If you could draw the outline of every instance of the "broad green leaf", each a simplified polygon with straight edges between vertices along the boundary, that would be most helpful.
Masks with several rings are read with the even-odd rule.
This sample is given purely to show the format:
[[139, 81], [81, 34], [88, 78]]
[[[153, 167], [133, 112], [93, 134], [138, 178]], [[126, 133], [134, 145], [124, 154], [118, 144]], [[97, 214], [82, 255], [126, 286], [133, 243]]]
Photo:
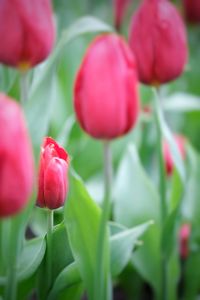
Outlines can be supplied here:
[[76, 262], [74, 262], [69, 265], [60, 273], [56, 279], [53, 287], [48, 296], [48, 300], [58, 299], [57, 298], [58, 294], [63, 290], [77, 284], [81, 282], [80, 274]]
[[183, 112], [200, 111], [200, 98], [190, 94], [180, 93], [176, 93], [172, 95], [167, 97], [166, 99], [164, 98], [162, 102], [163, 102], [163, 107], [165, 111], [181, 113]]
[[100, 217], [100, 210], [96, 204], [94, 203], [85, 189], [83, 183], [78, 179], [73, 176], [70, 185], [70, 194], [68, 202], [66, 206], [65, 221], [74, 258], [78, 265], [79, 270], [82, 278], [85, 283], [90, 299], [92, 298], [94, 291], [94, 274], [96, 265], [97, 241], [99, 227]]
[[183, 194], [183, 186], [178, 173], [177, 170], [174, 170], [171, 187], [171, 192], [169, 204], [169, 212], [166, 219], [164, 227], [164, 231], [162, 239], [163, 247], [167, 257], [169, 258], [170, 254], [171, 254], [173, 249], [176, 242], [176, 229], [178, 218], [180, 212]]
[[91, 16], [86, 16], [81, 18], [76, 21], [67, 29], [63, 32], [60, 40], [52, 56], [54, 60], [60, 53], [66, 45], [68, 43], [72, 40], [79, 36], [87, 33], [102, 32], [112, 32], [113, 28], [100, 20]]
[[136, 226], [141, 223], [152, 220], [156, 223], [143, 236], [144, 246], [139, 248], [133, 255], [132, 262], [138, 271], [154, 288], [158, 292], [160, 285], [160, 207], [158, 195], [150, 180], [142, 167], [136, 150], [134, 146], [130, 144], [119, 166], [114, 187], [114, 220], [130, 228]]
[[183, 205], [182, 209], [183, 217], [190, 222], [198, 226], [200, 225], [200, 207], [199, 202], [200, 186], [199, 184], [200, 180], [200, 157], [199, 155], [191, 145], [187, 144], [188, 167], [188, 175], [187, 186], [186, 186], [184, 198]]
[[111, 270], [112, 276], [116, 276], [121, 273], [121, 272], [127, 264], [131, 258], [132, 252], [134, 248], [138, 243], [138, 238], [142, 237], [141, 236], [148, 228], [152, 223], [153, 222], [147, 222], [147, 223], [137, 226], [131, 229], [124, 230], [112, 236], [110, 240], [111, 246]]
[[[115, 233], [110, 237], [111, 253], [111, 261], [110, 259], [112, 276], [114, 277], [120, 274], [131, 258], [131, 255], [134, 248], [138, 243], [138, 239], [148, 228], [153, 222], [148, 222], [131, 229], [127, 229], [119, 224], [115, 223], [111, 223], [112, 229]], [[48, 300], [56, 299], [61, 291], [74, 285], [82, 281], [81, 280], [77, 262], [74, 262], [68, 266], [59, 274], [49, 295]]]
[[[32, 197], [24, 210], [16, 216], [2, 220], [1, 227], [1, 233], [0, 240], [2, 256], [1, 257], [1, 263], [5, 269], [6, 268], [11, 264], [16, 264], [20, 254], [22, 250], [23, 243], [25, 234], [25, 230], [29, 219], [31, 211], [32, 211], [35, 199], [35, 193], [33, 193]], [[9, 235], [9, 239], [7, 238]]]
[[34, 76], [37, 77], [40, 73], [40, 82], [38, 79], [35, 83], [34, 80], [30, 90], [30, 94], [28, 100], [25, 104], [25, 112], [32, 141], [36, 153], [36, 157], [38, 157], [39, 152], [43, 137], [47, 134], [49, 128], [49, 124], [51, 119], [51, 115], [53, 112], [52, 107], [53, 109], [53, 103], [56, 99], [56, 84], [55, 73], [56, 69], [54, 63], [46, 72], [46, 68], [48, 68], [47, 62], [43, 70], [40, 69], [40, 67], [34, 71]]
[[183, 299], [192, 300], [197, 299], [197, 296], [199, 292], [200, 286], [200, 268], [198, 267], [200, 264], [200, 253], [198, 252], [194, 253], [190, 253], [193, 255], [190, 255], [185, 263], [184, 274], [184, 278], [183, 294]]
[[35, 238], [29, 241], [25, 242], [25, 244], [23, 248], [23, 250], [19, 257], [17, 269], [17, 276], [19, 281], [26, 279], [34, 274], [40, 264], [41, 263], [45, 253], [46, 245], [44, 238], [38, 237], [40, 238]]
[[183, 160], [179, 151], [176, 143], [174, 139], [173, 135], [168, 126], [165, 120], [162, 109], [161, 108], [160, 100], [156, 91], [155, 94], [155, 108], [157, 111], [160, 127], [162, 134], [165, 139], [169, 145], [169, 146], [173, 159], [175, 165], [183, 183], [184, 185], [186, 178], [186, 177], [184, 165]]
[[6, 67], [2, 65], [0, 65], [0, 90], [3, 91], [7, 94], [9, 94], [8, 93], [12, 87], [17, 77], [17, 71], [15, 69]]
[[[60, 272], [67, 266], [72, 263], [74, 259], [73, 259], [68, 239], [68, 237], [66, 229], [63, 223], [60, 224], [56, 226], [55, 226], [53, 231], [52, 238], [52, 283], [56, 279]], [[38, 287], [39, 295], [40, 299], [46, 299], [47, 296], [49, 291], [48, 290], [47, 282], [44, 279], [48, 270], [47, 259], [47, 254], [48, 248], [47, 250], [44, 259], [41, 265], [39, 270], [38, 281]]]

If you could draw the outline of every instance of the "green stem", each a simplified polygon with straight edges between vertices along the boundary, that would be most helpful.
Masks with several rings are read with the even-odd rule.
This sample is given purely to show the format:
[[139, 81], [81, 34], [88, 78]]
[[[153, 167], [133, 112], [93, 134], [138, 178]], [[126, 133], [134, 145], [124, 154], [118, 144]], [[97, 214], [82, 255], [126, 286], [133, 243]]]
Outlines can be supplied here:
[[[18, 248], [19, 241], [17, 235], [13, 236], [14, 224], [13, 220], [9, 219], [7, 219], [3, 221], [2, 231], [8, 235], [10, 238], [8, 241], [7, 247], [7, 251], [8, 252], [4, 253], [4, 258], [6, 258], [6, 279], [4, 295], [4, 300], [15, 300], [17, 297], [17, 276], [16, 269], [18, 253], [19, 253]], [[2, 235], [5, 239], [5, 235], [3, 235], [3, 232], [2, 233]], [[6, 240], [5, 243], [6, 245]]]
[[[109, 239], [109, 235], [107, 225], [109, 218], [111, 203], [110, 204], [111, 194], [112, 172], [112, 155], [110, 146], [110, 142], [106, 141], [104, 143], [104, 198], [102, 208], [102, 213], [100, 222], [100, 226], [98, 238], [97, 249], [97, 268], [95, 273], [96, 277], [95, 284], [95, 292], [94, 290], [95, 297], [92, 299], [99, 300], [103, 300], [101, 299], [107, 300], [112, 299], [112, 295], [110, 277], [110, 258]], [[109, 276], [106, 278], [104, 278], [104, 272]], [[104, 256], [107, 255], [107, 257]]]
[[52, 281], [52, 237], [54, 222], [54, 211], [52, 210], [48, 210], [47, 213], [48, 226], [47, 233], [47, 281], [48, 291], [51, 287]]
[[158, 89], [154, 89], [155, 95], [155, 103], [154, 107], [155, 109], [155, 121], [157, 136], [157, 148], [159, 167], [159, 189], [161, 204], [161, 220], [162, 224], [161, 249], [161, 298], [162, 300], [166, 300], [168, 299], [167, 292], [167, 260], [165, 254], [165, 249], [163, 248], [164, 228], [167, 215], [167, 211], [166, 190], [166, 176], [164, 160], [162, 148], [162, 142], [163, 144], [162, 136], [162, 132], [160, 124], [160, 114], [162, 113], [161, 108], [160, 94]]
[[29, 84], [28, 77], [28, 73], [27, 71], [25, 72], [21, 72], [20, 75], [20, 100], [22, 105], [24, 105], [28, 99], [28, 94]]

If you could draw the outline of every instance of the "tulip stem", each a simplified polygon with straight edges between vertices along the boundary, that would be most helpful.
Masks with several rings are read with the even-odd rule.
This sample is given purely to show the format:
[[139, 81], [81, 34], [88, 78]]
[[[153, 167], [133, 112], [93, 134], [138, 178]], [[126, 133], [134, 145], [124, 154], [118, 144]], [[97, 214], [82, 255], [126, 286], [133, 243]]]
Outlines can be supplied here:
[[25, 71], [20, 73], [20, 101], [23, 106], [26, 102], [28, 98], [28, 91], [29, 87], [28, 76], [28, 72], [26, 71], [25, 73]]
[[[97, 268], [95, 274], [95, 296], [93, 299], [98, 300], [103, 300], [101, 299], [107, 300], [112, 299], [111, 281], [110, 274], [110, 259], [109, 238], [109, 234], [108, 230], [107, 223], [109, 219], [111, 203], [110, 204], [111, 195], [112, 173], [112, 156], [111, 149], [109, 141], [105, 141], [103, 147], [104, 145], [104, 198], [102, 208], [102, 212], [100, 222], [99, 232], [97, 246]], [[104, 273], [106, 273], [106, 279]]]
[[160, 92], [158, 88], [154, 89], [155, 97], [154, 96], [155, 102], [154, 108], [155, 110], [155, 122], [157, 134], [157, 148], [159, 167], [159, 187], [161, 210], [162, 233], [161, 242], [161, 293], [161, 298], [162, 300], [166, 300], [168, 299], [167, 292], [167, 261], [165, 253], [165, 249], [163, 247], [164, 231], [165, 223], [167, 215], [167, 211], [166, 190], [166, 182], [165, 167], [163, 154], [162, 147], [162, 131], [160, 123], [161, 104], [160, 101]]
[[7, 274], [7, 279], [5, 291], [5, 300], [15, 300], [17, 296], [17, 285], [16, 268], [15, 263], [13, 260], [12, 265], [9, 266]]
[[47, 210], [48, 217], [47, 218], [48, 223], [47, 236], [47, 280], [48, 290], [50, 290], [52, 282], [52, 237], [54, 222], [54, 210]]

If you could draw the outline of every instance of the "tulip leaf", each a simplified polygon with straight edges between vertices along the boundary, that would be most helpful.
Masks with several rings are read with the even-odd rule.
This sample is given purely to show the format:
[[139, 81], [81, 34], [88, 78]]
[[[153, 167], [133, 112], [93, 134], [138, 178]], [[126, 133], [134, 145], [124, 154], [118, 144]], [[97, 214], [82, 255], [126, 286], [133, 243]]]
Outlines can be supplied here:
[[71, 246], [74, 258], [78, 265], [79, 270], [88, 292], [89, 298], [91, 299], [94, 292], [94, 275], [96, 264], [97, 242], [100, 218], [100, 210], [96, 204], [94, 203], [85, 189], [83, 183], [78, 179], [73, 176], [70, 185], [70, 194], [68, 202], [66, 206], [65, 221], [66, 227], [69, 235], [69, 239]]
[[170, 150], [173, 160], [174, 164], [176, 167], [182, 181], [183, 185], [184, 185], [186, 178], [185, 170], [183, 160], [182, 158], [179, 150], [172, 133], [169, 128], [165, 120], [163, 112], [161, 108], [160, 101], [158, 94], [158, 92], [155, 92], [155, 108], [157, 111], [159, 122], [162, 134], [166, 141], [169, 145]]
[[176, 112], [178, 113], [196, 111], [200, 111], [200, 97], [197, 97], [193, 95], [184, 93], [176, 93], [171, 96], [169, 96], [165, 99], [163, 99], [163, 107], [166, 112]]
[[20, 256], [18, 261], [17, 272], [18, 280], [22, 281], [22, 280], [26, 279], [32, 275], [33, 275], [42, 261], [43, 258], [45, 253], [46, 245], [44, 238], [38, 237], [40, 238], [35, 238], [25, 243], [23, 250]]
[[154, 288], [157, 293], [159, 293], [160, 285], [160, 263], [161, 259], [160, 250], [160, 209], [159, 198], [156, 190], [142, 167], [135, 147], [131, 144], [125, 154], [119, 166], [114, 187], [114, 220], [130, 228], [136, 226], [140, 223], [152, 220], [156, 223], [144, 234], [143, 240], [144, 242], [144, 247], [140, 247], [132, 256], [132, 262], [138, 271]]
[[177, 218], [180, 211], [181, 202], [183, 194], [183, 186], [178, 173], [177, 170], [174, 170], [172, 179], [171, 190], [171, 195], [169, 205], [170, 203], [169, 209], [169, 213], [165, 222], [163, 235], [162, 239], [163, 247], [162, 247], [165, 251], [166, 257], [170, 258], [169, 257], [173, 249], [176, 242], [176, 227], [178, 218]]
[[116, 276], [120, 274], [131, 258], [132, 252], [135, 246], [139, 245], [138, 240], [149, 227], [152, 223], [151, 221], [143, 224], [130, 229], [127, 229], [120, 232], [111, 236], [110, 240], [111, 248], [111, 270], [112, 276]]
[[52, 58], [54, 59], [60, 55], [60, 53], [66, 45], [68, 43], [74, 39], [79, 36], [87, 33], [104, 32], [110, 32], [114, 31], [114, 29], [100, 20], [94, 17], [90, 16], [86, 16], [77, 20], [67, 29], [63, 31], [61, 38], [53, 54], [52, 53]]
[[[111, 253], [111, 271], [113, 277], [119, 275], [131, 258], [132, 252], [135, 246], [138, 245], [138, 240], [144, 232], [148, 229], [152, 222], [147, 222], [135, 227], [136, 228], [127, 229], [119, 224], [111, 222], [110, 226], [114, 234], [110, 237]], [[58, 294], [63, 290], [68, 288], [76, 284], [81, 282], [81, 277], [79, 271], [77, 262], [73, 262], [73, 263], [69, 265], [59, 274], [49, 295], [48, 300], [57, 299]], [[79, 200], [82, 201], [82, 199]]]
[[[71, 251], [69, 244], [67, 232], [65, 227], [63, 223], [60, 224], [56, 226], [55, 226], [53, 231], [52, 238], [52, 283], [56, 279], [59, 273], [67, 266], [73, 262], [73, 259]], [[39, 295], [40, 299], [46, 299], [48, 292], [48, 288], [46, 280], [44, 283], [44, 278], [48, 269], [48, 265], [46, 263], [47, 253], [46, 251], [44, 259], [41, 265], [39, 270], [38, 283], [38, 287]]]
[[17, 71], [12, 68], [7, 67], [2, 65], [0, 65], [0, 90], [3, 91], [7, 94], [11, 89], [17, 77]]

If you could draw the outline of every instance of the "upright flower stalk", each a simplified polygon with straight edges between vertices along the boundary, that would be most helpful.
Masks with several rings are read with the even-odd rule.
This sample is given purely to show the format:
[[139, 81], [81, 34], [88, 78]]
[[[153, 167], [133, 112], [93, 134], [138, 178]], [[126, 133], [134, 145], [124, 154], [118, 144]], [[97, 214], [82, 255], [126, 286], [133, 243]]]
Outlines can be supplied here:
[[28, 99], [29, 82], [28, 81], [29, 77], [28, 79], [28, 71], [20, 71], [20, 101], [22, 105], [24, 105]]
[[[101, 216], [99, 232], [97, 248], [97, 261], [98, 263], [95, 275], [97, 278], [94, 282], [98, 282], [98, 278], [102, 278], [103, 272], [104, 271], [103, 256], [104, 251], [110, 251], [109, 246], [108, 240], [109, 234], [108, 230], [107, 223], [109, 219], [111, 205], [112, 183], [112, 162], [111, 143], [108, 141], [104, 141], [103, 144], [104, 169], [104, 198], [102, 208], [102, 214]], [[94, 299], [100, 300], [105, 299], [106, 295], [101, 294], [104, 290], [107, 294], [107, 299], [112, 299], [112, 290], [110, 284], [110, 278], [106, 278], [108, 279], [104, 282], [105, 286], [103, 289], [96, 286], [95, 289], [95, 295]], [[110, 260], [106, 263], [106, 268], [108, 268], [108, 275], [110, 272]]]
[[162, 292], [161, 298], [162, 300], [166, 300], [168, 299], [167, 294], [167, 261], [165, 256], [164, 253], [165, 252], [163, 248], [164, 247], [162, 239], [163, 239], [164, 230], [165, 222], [167, 215], [167, 210], [166, 189], [166, 177], [165, 164], [163, 154], [163, 140], [161, 128], [159, 118], [160, 120], [159, 115], [162, 113], [160, 94], [159, 88], [153, 88], [155, 96], [154, 99], [154, 107], [155, 121], [157, 137], [157, 150], [159, 170], [159, 192], [160, 196], [161, 216], [162, 225], [161, 246], [161, 294]]
[[47, 285], [49, 290], [51, 288], [52, 280], [52, 238], [54, 223], [54, 210], [49, 210], [48, 208], [47, 213]]

